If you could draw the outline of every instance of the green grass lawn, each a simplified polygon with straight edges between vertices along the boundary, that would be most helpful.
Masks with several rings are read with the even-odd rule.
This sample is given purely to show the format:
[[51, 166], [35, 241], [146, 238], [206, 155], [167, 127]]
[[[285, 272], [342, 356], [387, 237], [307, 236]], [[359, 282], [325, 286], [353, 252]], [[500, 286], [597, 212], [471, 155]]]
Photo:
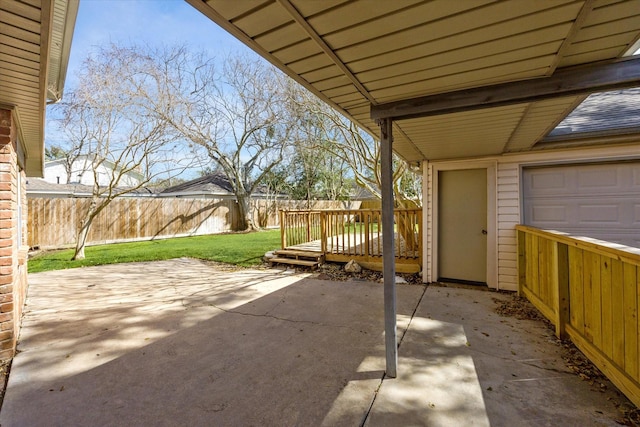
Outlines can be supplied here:
[[251, 233], [225, 234], [167, 239], [150, 241], [114, 244], [86, 247], [85, 251], [86, 259], [79, 261], [71, 261], [73, 250], [63, 250], [44, 253], [29, 259], [29, 273], [72, 268], [87, 266], [130, 262], [163, 260], [182, 257], [189, 257], [246, 266], [259, 265], [265, 252], [280, 248], [280, 230], [270, 230]]

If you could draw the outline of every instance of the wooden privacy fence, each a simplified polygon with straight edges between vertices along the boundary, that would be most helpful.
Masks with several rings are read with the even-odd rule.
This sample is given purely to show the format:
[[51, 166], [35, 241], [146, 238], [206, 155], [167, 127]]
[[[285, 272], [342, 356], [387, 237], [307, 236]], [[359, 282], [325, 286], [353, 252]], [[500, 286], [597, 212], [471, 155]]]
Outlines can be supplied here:
[[588, 239], [572, 237], [561, 233], [545, 231], [525, 226], [517, 226], [519, 289], [554, 325], [558, 336], [570, 338], [583, 353], [636, 405], [640, 406], [640, 351], [638, 307], [640, 303], [640, 250]]
[[[171, 198], [121, 197], [113, 200], [95, 219], [88, 237], [88, 243], [93, 244], [161, 238], [212, 234], [232, 231], [238, 228], [239, 220], [237, 203], [232, 198]], [[36, 198], [28, 197], [28, 243], [30, 247], [53, 248], [69, 246], [74, 244], [80, 221], [90, 202], [91, 198]], [[303, 201], [254, 199], [251, 204], [255, 223], [263, 227], [277, 227], [279, 223], [278, 209], [312, 206], [319, 208], [335, 208], [343, 206], [345, 202], [335, 201]]]
[[[379, 270], [382, 262], [382, 211], [378, 209], [349, 209], [347, 210], [284, 210], [280, 211], [281, 243], [283, 248], [297, 248], [321, 252], [325, 255], [326, 261], [346, 262], [353, 259], [365, 267]], [[422, 260], [422, 209], [396, 209], [394, 212], [396, 269], [400, 272], [420, 272]]]

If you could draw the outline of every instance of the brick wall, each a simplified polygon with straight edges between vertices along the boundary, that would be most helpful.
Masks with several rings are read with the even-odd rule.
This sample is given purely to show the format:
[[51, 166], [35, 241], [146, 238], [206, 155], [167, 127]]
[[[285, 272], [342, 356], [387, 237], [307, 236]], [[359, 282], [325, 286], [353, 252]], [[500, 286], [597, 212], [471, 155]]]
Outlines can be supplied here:
[[[24, 173], [18, 166], [17, 145], [17, 127], [11, 110], [0, 109], [0, 359], [7, 359], [13, 356], [18, 335], [23, 306], [26, 294], [27, 282], [26, 209], [26, 193]], [[23, 206], [21, 219], [19, 217], [19, 202]]]

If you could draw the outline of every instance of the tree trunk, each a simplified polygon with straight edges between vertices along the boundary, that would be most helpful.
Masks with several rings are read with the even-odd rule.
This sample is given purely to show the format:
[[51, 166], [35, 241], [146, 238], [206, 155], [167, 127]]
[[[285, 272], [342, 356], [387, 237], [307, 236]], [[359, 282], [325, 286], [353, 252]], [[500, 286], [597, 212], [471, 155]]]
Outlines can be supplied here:
[[239, 231], [254, 231], [258, 229], [254, 224], [250, 207], [250, 196], [247, 194], [236, 194], [237, 199], [239, 214], [239, 223], [238, 227]]
[[79, 231], [77, 238], [75, 250], [73, 255], [72, 260], [80, 260], [85, 259], [85, 246], [88, 235], [91, 225], [93, 217], [89, 216], [83, 223]]
[[110, 201], [108, 201], [99, 205], [95, 197], [91, 202], [85, 217], [81, 222], [81, 226], [76, 239], [76, 245], [74, 254], [71, 260], [80, 260], [85, 259], [85, 248], [86, 242], [93, 220]]

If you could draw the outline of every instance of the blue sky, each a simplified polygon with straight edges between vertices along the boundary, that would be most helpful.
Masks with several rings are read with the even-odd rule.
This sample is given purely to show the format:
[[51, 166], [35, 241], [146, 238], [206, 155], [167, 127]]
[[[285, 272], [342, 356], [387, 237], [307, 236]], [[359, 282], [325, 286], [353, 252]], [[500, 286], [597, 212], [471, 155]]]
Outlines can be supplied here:
[[[110, 43], [125, 44], [139, 43], [153, 46], [166, 45], [185, 44], [195, 51], [208, 51], [211, 57], [222, 57], [231, 52], [253, 52], [183, 0], [80, 0], [80, 4], [72, 44], [65, 85], [65, 92], [72, 90], [84, 59], [99, 46], [104, 46]], [[53, 144], [64, 145], [64, 135], [57, 132], [52, 122], [53, 116], [52, 112], [48, 112], [45, 134], [45, 143], [48, 147]]]
[[138, 43], [146, 43], [152, 45], [170, 45], [187, 43], [193, 50], [207, 50], [213, 57], [221, 56], [229, 52], [250, 51], [247, 47], [237, 40], [183, 0], [81, 0], [73, 39], [66, 84], [67, 88], [73, 86], [74, 77], [85, 58], [96, 46], [105, 45], [112, 42], [125, 44]]

